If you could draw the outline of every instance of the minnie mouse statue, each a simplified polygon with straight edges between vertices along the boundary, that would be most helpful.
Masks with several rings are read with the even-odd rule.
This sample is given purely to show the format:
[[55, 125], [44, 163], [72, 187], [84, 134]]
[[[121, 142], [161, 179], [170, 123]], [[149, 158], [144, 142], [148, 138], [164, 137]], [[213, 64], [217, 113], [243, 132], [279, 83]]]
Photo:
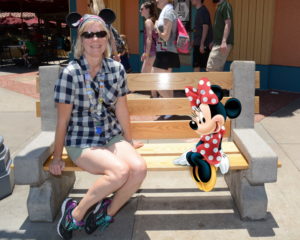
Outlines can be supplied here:
[[214, 188], [216, 181], [216, 173], [218, 166], [223, 174], [227, 173], [229, 169], [229, 161], [226, 155], [223, 153], [221, 145], [225, 129], [224, 125], [227, 117], [233, 119], [239, 116], [242, 108], [239, 100], [235, 98], [231, 98], [225, 103], [225, 107], [221, 102], [223, 95], [221, 87], [217, 85], [211, 85], [209, 80], [206, 78], [202, 78], [198, 84], [198, 89], [191, 87], [186, 87], [185, 90], [186, 95], [189, 100], [192, 107], [192, 119], [190, 122], [190, 127], [200, 135], [200, 139], [192, 150], [183, 154], [180, 158], [175, 161], [175, 164], [181, 164], [180, 161], [185, 160], [191, 167], [191, 173], [200, 190], [206, 191], [210, 191]]

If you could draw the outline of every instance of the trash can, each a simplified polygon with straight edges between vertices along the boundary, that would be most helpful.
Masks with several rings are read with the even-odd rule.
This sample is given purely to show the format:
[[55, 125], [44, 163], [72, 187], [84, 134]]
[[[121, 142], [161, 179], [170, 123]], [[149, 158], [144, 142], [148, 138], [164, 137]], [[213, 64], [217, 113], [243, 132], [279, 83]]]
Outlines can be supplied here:
[[4, 140], [2, 136], [0, 136], [0, 199], [2, 199], [12, 193], [14, 186], [14, 170], [12, 160], [10, 156], [10, 152], [8, 148], [4, 145]]

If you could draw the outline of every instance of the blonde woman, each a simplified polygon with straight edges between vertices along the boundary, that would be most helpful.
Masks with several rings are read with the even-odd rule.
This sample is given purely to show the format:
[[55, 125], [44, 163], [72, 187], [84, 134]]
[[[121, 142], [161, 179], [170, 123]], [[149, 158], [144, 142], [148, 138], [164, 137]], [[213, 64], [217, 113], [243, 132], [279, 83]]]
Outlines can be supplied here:
[[[79, 203], [68, 197], [61, 206], [62, 215], [57, 226], [58, 234], [65, 239], [71, 239], [73, 230], [84, 228], [89, 235], [99, 227], [104, 230], [112, 221], [113, 217], [138, 189], [146, 175], [146, 165], [144, 161], [132, 145], [132, 138], [130, 130], [129, 119], [126, 96], [129, 92], [127, 87], [125, 71], [120, 63], [109, 58], [110, 54], [108, 43], [110, 36], [109, 31], [101, 18], [94, 15], [84, 15], [79, 23], [77, 40], [75, 48], [75, 61], [71, 61], [63, 71], [55, 87], [55, 99], [58, 114], [55, 141], [54, 157], [50, 166], [50, 172], [55, 175], [60, 175], [64, 168], [64, 163], [61, 158], [64, 145], [70, 157], [75, 164], [84, 170], [95, 175], [102, 175], [92, 185]], [[112, 200], [106, 197], [114, 192]]]

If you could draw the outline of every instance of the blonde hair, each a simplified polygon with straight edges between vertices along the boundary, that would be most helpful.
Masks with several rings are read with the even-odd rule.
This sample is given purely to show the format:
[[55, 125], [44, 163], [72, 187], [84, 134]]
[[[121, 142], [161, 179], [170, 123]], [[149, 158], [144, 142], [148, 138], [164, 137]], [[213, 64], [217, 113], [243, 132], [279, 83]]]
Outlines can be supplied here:
[[173, 0], [167, 0], [169, 1], [167, 2], [172, 4], [173, 2]]
[[89, 3], [90, 10], [92, 14], [98, 15], [101, 10], [105, 8], [105, 4], [103, 0], [90, 0], [90, 5]]
[[105, 25], [98, 21], [91, 20], [84, 23], [83, 24], [78, 30], [76, 42], [74, 49], [74, 57], [77, 59], [81, 57], [83, 55], [84, 51], [83, 45], [82, 42], [83, 41], [82, 36], [83, 31], [84, 33], [87, 26], [92, 24], [95, 23], [101, 24], [104, 29], [107, 33], [107, 37], [106, 35], [107, 41], [107, 46], [105, 51], [103, 55], [103, 57], [105, 57], [107, 58], [111, 56], [111, 49], [109, 44], [110, 38], [110, 32]]

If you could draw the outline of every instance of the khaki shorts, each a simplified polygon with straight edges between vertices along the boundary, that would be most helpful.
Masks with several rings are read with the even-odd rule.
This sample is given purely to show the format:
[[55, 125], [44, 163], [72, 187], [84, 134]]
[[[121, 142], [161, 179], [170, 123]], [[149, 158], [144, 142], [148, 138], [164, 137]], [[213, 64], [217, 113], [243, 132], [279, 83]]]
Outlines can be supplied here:
[[[74, 163], [76, 164], [76, 161], [81, 155], [84, 151], [91, 148], [92, 147], [87, 147], [81, 148], [83, 147], [78, 147], [66, 146], [66, 149], [69, 156], [73, 162]], [[124, 140], [124, 137], [122, 135], [118, 135], [114, 137], [105, 145], [101, 146], [102, 147], [108, 147], [116, 143]]]
[[227, 50], [225, 54], [221, 53], [220, 49], [220, 45], [214, 45], [210, 53], [207, 64], [207, 71], [211, 72], [216, 71], [222, 71], [224, 70], [224, 66], [226, 62], [228, 55], [229, 55], [232, 48], [232, 45], [228, 44], [227, 46]]

